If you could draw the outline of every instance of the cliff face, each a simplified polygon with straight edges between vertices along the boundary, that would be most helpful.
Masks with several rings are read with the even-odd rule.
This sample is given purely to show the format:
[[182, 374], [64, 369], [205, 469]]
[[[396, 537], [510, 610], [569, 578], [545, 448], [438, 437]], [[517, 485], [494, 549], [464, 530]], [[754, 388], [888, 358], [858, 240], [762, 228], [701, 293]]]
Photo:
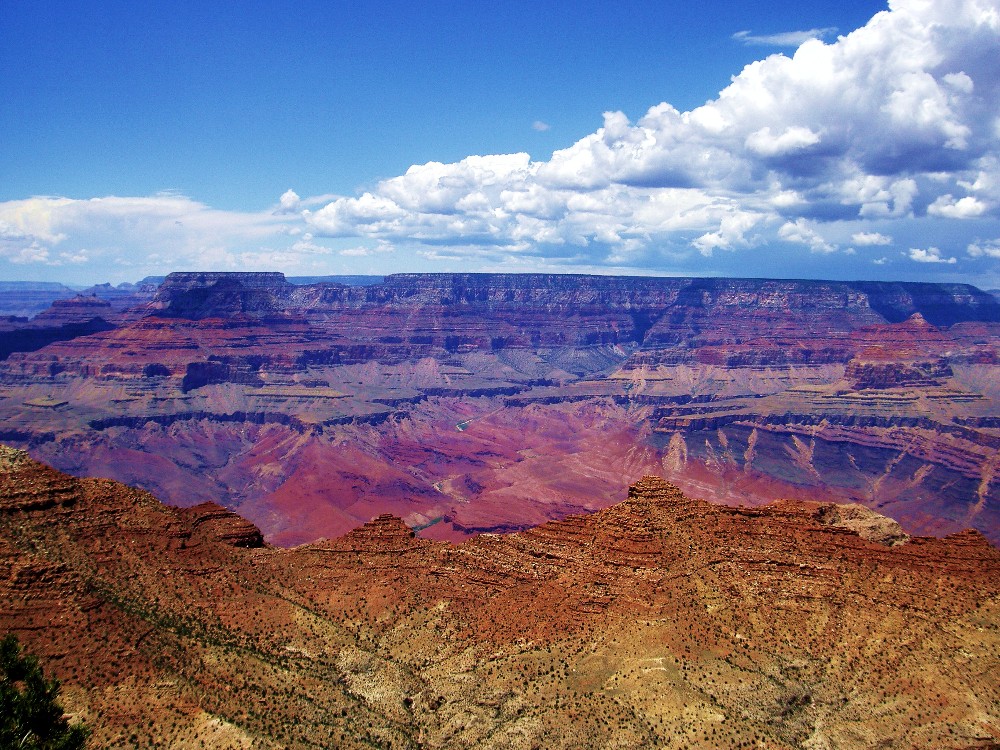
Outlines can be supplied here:
[[900, 388], [898, 387], [931, 387], [940, 386], [954, 375], [952, 368], [943, 358], [929, 361], [907, 362], [874, 362], [852, 359], [845, 370], [845, 377], [854, 390]]
[[153, 302], [153, 308], [166, 317], [178, 317], [196, 320], [213, 317], [231, 317], [242, 314], [262, 316], [278, 313], [284, 309], [293, 287], [280, 273], [228, 272], [176, 272], [168, 275], [159, 288]]
[[654, 747], [682, 741], [690, 748], [776, 747], [988, 748], [996, 745], [1000, 640], [1000, 552], [971, 530], [944, 539], [906, 538], [887, 520], [858, 507], [791, 501], [758, 509], [715, 506], [686, 496], [661, 478], [647, 477], [633, 485], [625, 500], [591, 516], [577, 515], [508, 536], [485, 535], [458, 546], [420, 539], [394, 516], [381, 515], [343, 537], [288, 550], [260, 546], [251, 526], [215, 506], [168, 509], [145, 493], [105, 480], [75, 479], [35, 463], [22, 452], [0, 447], [0, 629], [16, 632], [62, 682], [66, 707], [94, 728], [93, 747], [190, 745], [283, 747]]
[[30, 320], [18, 319], [0, 319], [0, 361], [14, 352], [33, 352], [56, 341], [64, 341], [95, 333], [113, 330], [122, 318], [107, 301], [91, 296], [78, 296], [53, 301], [50, 307]]
[[[319, 345], [301, 348], [300, 362], [399, 361], [430, 354], [564, 346], [620, 346], [636, 352], [634, 365], [702, 361], [735, 366], [841, 362], [858, 348], [857, 333], [915, 317], [928, 327], [969, 322], [1000, 323], [1000, 306], [992, 296], [965, 285], [894, 284], [726, 279], [674, 279], [524, 274], [400, 274], [387, 277], [382, 284], [355, 288], [337, 284], [292, 285], [279, 273], [171, 273], [157, 291], [150, 310], [159, 317], [197, 321], [212, 319], [265, 325], [296, 320], [307, 326], [302, 337]], [[57, 311], [45, 313], [64, 324], [71, 321]], [[93, 298], [93, 305], [110, 305]]]
[[[57, 305], [37, 319], [60, 332], [47, 338], [15, 321], [2, 342], [28, 341], [0, 364], [0, 435], [66, 470], [104, 475], [141, 485], [179, 506], [214, 500], [249, 515], [275, 543], [294, 544], [343, 533], [379, 511], [400, 514], [426, 537], [457, 539], [483, 531], [512, 531], [606, 504], [606, 499], [646, 473], [666, 470], [686, 489], [725, 503], [762, 503], [807, 489], [815, 498], [855, 502], [890, 512], [911, 533], [947, 534], [972, 525], [1000, 542], [1000, 487], [996, 462], [1000, 348], [1000, 306], [994, 298], [970, 286], [781, 280], [628, 278], [531, 274], [399, 274], [362, 287], [331, 283], [290, 284], [280, 273], [171, 273], [151, 304], [123, 312], [97, 299]], [[97, 327], [65, 329], [99, 307], [107, 315]]]

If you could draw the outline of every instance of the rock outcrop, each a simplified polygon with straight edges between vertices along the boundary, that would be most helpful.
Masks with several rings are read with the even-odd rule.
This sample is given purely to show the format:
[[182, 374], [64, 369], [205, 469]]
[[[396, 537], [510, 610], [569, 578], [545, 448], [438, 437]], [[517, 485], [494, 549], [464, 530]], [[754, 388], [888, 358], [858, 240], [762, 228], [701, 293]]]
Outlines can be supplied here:
[[279, 313], [285, 309], [293, 287], [280, 273], [236, 272], [177, 272], [169, 274], [160, 286], [151, 307], [164, 317], [177, 317], [197, 320], [204, 318], [229, 318], [240, 315], [266, 316]]
[[852, 359], [846, 367], [844, 376], [854, 390], [899, 388], [909, 388], [938, 387], [954, 375], [952, 368], [942, 357], [934, 360], [924, 361], [871, 361]]
[[215, 503], [207, 502], [185, 509], [179, 510], [180, 517], [190, 522], [198, 534], [208, 539], [237, 547], [250, 548], [264, 547], [263, 535], [256, 526], [232, 512]]
[[50, 307], [29, 321], [20, 319], [0, 319], [0, 361], [14, 352], [32, 352], [58, 341], [67, 341], [82, 336], [114, 330], [120, 318], [108, 302], [95, 297], [76, 296], [70, 299], [54, 301]]

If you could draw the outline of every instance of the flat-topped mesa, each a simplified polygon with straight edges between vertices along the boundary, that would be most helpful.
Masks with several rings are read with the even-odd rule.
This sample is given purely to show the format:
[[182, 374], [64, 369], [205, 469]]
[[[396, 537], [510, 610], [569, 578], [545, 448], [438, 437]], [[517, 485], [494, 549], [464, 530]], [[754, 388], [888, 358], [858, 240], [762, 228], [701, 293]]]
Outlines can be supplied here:
[[110, 302], [93, 295], [83, 295], [79, 294], [70, 299], [54, 300], [50, 308], [38, 314], [32, 321], [35, 325], [65, 325], [71, 323], [86, 323], [97, 317], [108, 319], [114, 317], [114, 311]]
[[78, 295], [69, 299], [55, 300], [48, 309], [41, 312], [29, 321], [14, 319], [0, 320], [0, 360], [13, 353], [35, 351], [55, 342], [73, 339], [77, 337], [110, 330], [121, 317], [108, 302], [93, 296]]
[[177, 317], [197, 320], [215, 317], [229, 317], [240, 314], [261, 317], [282, 313], [295, 286], [285, 279], [284, 273], [274, 272], [172, 272], [159, 287], [151, 306], [161, 317]]
[[844, 313], [852, 322], [852, 327], [869, 323], [898, 323], [917, 313], [936, 325], [948, 325], [967, 320], [1000, 321], [1000, 304], [991, 296], [970, 285], [772, 279], [591, 276], [574, 274], [412, 274], [388, 275], [382, 284], [371, 288], [374, 299], [402, 301], [419, 304], [431, 302], [474, 305], [527, 304], [531, 306], [548, 306], [566, 302], [577, 304], [599, 304], [610, 309], [626, 309], [654, 314], [655, 318], [673, 306], [708, 313], [712, 311], [798, 311], [808, 315]]
[[[758, 345], [760, 338], [799, 336], [819, 319], [842, 335], [860, 328], [899, 322], [919, 312], [932, 323], [947, 325], [962, 321], [1000, 321], [1000, 306], [993, 297], [967, 285], [886, 284], [796, 280], [663, 278], [544, 274], [399, 274], [387, 276], [382, 283], [358, 289], [330, 283], [295, 286], [278, 272], [173, 272], [164, 280], [151, 307], [160, 316], [194, 320], [240, 316], [260, 318], [290, 315], [303, 316], [344, 331], [358, 331], [356, 315], [372, 312], [376, 327], [404, 311], [421, 310], [420, 316], [405, 321], [409, 338], [430, 339], [443, 347], [446, 328], [453, 348], [479, 340], [503, 342], [503, 346], [633, 343], [664, 347], [692, 337], [701, 345]], [[827, 341], [841, 358], [843, 346]], [[788, 350], [787, 341], [781, 340], [779, 349]], [[352, 321], [344, 329], [344, 314]], [[544, 333], [555, 326], [552, 336]]]
[[701, 306], [707, 305], [738, 306], [751, 294], [759, 307], [843, 308], [853, 306], [874, 308], [891, 322], [900, 322], [918, 312], [932, 322], [958, 310], [964, 311], [962, 318], [995, 319], [1000, 312], [1000, 305], [994, 297], [970, 285], [902, 282], [848, 282], [819, 280], [618, 276], [575, 274], [439, 273], [401, 273], [386, 276], [380, 286], [404, 296], [410, 296], [419, 291], [446, 292], [456, 290], [466, 290], [478, 294], [469, 301], [489, 299], [490, 294], [506, 290], [549, 294], [583, 289], [618, 294], [623, 298], [667, 292], [676, 295], [683, 291], [685, 302]]
[[417, 301], [431, 301], [447, 304], [485, 305], [524, 304], [543, 307], [570, 302], [577, 304], [599, 304], [610, 309], [653, 306], [659, 308], [672, 304], [680, 290], [690, 283], [690, 279], [674, 278], [599, 276], [576, 274], [550, 274], [458, 273], [428, 274], [411, 273], [388, 275], [380, 287], [395, 299], [411, 299]]
[[171, 272], [160, 285], [157, 293], [157, 297], [166, 292], [189, 289], [200, 287], [206, 288], [222, 282], [238, 284], [244, 288], [251, 289], [280, 289], [290, 285], [283, 272]]

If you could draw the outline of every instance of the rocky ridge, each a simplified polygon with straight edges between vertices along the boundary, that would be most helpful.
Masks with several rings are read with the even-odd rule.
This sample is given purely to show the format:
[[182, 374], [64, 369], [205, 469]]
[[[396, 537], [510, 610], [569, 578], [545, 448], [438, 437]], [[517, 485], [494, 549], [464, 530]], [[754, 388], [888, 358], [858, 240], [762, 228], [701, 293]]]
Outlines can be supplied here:
[[[1000, 552], [974, 531], [940, 539], [904, 537], [872, 512], [822, 503], [789, 501], [762, 508], [729, 508], [691, 499], [660, 478], [648, 477], [633, 485], [624, 501], [592, 515], [575, 515], [515, 535], [484, 535], [458, 546], [417, 538], [398, 518], [382, 515], [343, 537], [288, 550], [245, 544], [247, 525], [219, 508], [170, 509], [142, 492], [105, 480], [76, 479], [35, 463], [22, 452], [0, 447], [0, 630], [16, 632], [62, 682], [66, 706], [95, 729], [93, 747], [330, 747], [570, 747], [809, 748], [996, 747], [1000, 693], [992, 676], [1000, 665]], [[882, 526], [871, 542], [851, 528]]]

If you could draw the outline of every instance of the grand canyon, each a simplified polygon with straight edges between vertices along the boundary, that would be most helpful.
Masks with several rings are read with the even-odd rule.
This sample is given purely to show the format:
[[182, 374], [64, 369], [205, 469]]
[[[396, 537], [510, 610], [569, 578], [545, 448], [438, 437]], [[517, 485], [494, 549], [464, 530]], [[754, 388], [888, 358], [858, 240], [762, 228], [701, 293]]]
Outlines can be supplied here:
[[1000, 750], [1000, 0], [849, 0], [838, 2], [557, 2], [38, 3], [0, 3], [0, 750], [465, 750]]
[[1000, 524], [998, 518], [1000, 304], [993, 294], [958, 284], [486, 274], [398, 274], [379, 279], [287, 279], [281, 274], [182, 272], [121, 287], [1, 290], [0, 433], [0, 631], [16, 633], [62, 683], [65, 709], [93, 729], [92, 747], [378, 747], [997, 748], [1000, 635]]
[[520, 530], [567, 514], [604, 508], [644, 474], [664, 475], [690, 494], [733, 505], [755, 505], [786, 497], [855, 502], [897, 519], [908, 533], [942, 535], [973, 527], [1000, 543], [997, 475], [1000, 302], [972, 286], [940, 284], [484, 274], [402, 274], [357, 286], [329, 281], [293, 284], [277, 273], [173, 273], [164, 280], [58, 300], [31, 320], [9, 316], [2, 325], [7, 357], [0, 362], [0, 439], [70, 474], [113, 478], [146, 489], [173, 506], [215, 501], [255, 523], [270, 543], [287, 546], [338, 536], [384, 512], [394, 513], [425, 538], [457, 541], [478, 533]]

